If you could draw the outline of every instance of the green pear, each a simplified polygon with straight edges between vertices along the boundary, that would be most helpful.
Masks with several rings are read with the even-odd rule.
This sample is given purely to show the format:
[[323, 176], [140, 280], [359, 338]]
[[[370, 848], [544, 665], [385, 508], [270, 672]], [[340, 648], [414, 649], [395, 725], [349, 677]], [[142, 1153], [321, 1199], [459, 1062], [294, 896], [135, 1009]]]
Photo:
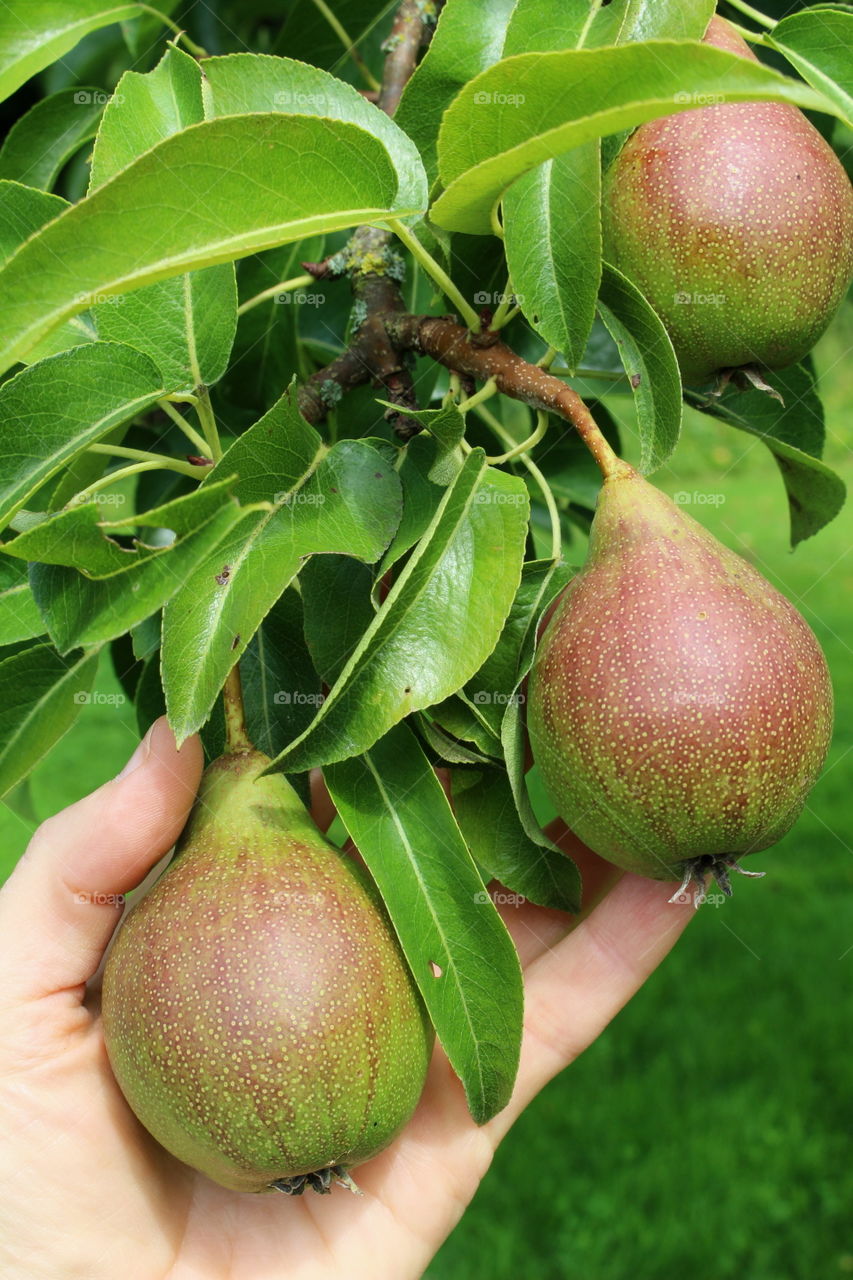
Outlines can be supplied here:
[[712, 871], [728, 891], [728, 873], [740, 857], [778, 842], [796, 820], [825, 760], [832, 728], [832, 692], [824, 655], [804, 618], [749, 563], [727, 548], [622, 461], [603, 484], [593, 525], [587, 564], [566, 588], [539, 644], [528, 688], [528, 725], [533, 755], [559, 814], [582, 841], [611, 863], [654, 879], [686, 879]]
[[103, 983], [103, 1027], [110, 1063], [124, 1095], [144, 1127], [173, 1155], [227, 1188], [247, 1192], [321, 1190], [386, 1147], [409, 1119], [422, 1092], [433, 1038], [423, 1005], [377, 893], [362, 867], [324, 839], [282, 775], [261, 776], [270, 760], [257, 751], [226, 755], [210, 765], [173, 859], [150, 893], [128, 914], [109, 955]]
[[[661, 317], [671, 339], [686, 383], [702, 385], [722, 370], [751, 366], [780, 370], [802, 358], [820, 337], [843, 299], [853, 271], [853, 188], [835, 153], [798, 108], [781, 103], [751, 102], [705, 106], [643, 124], [629, 139], [606, 175], [603, 202], [604, 256], [632, 279]], [[724, 19], [714, 17], [704, 38], [706, 43], [755, 60], [750, 48]]]

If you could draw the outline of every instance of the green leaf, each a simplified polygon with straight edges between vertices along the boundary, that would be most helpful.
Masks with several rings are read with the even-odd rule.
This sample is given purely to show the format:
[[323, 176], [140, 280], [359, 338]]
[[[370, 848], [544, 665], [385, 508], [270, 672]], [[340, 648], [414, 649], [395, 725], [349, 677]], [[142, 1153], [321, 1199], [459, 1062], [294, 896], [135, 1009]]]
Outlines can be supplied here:
[[0, 711], [0, 795], [4, 795], [31, 771], [73, 724], [86, 701], [94, 683], [98, 662], [98, 653], [76, 653], [62, 659], [50, 645], [40, 644], [26, 649], [0, 662], [0, 681], [5, 692]]
[[4, 264], [30, 236], [70, 206], [68, 202], [59, 196], [16, 181], [2, 180], [0, 184], [0, 265]]
[[574, 912], [580, 908], [580, 875], [573, 861], [562, 853], [536, 843], [527, 836], [518, 816], [512, 791], [506, 773], [492, 768], [479, 775], [460, 770], [453, 771], [453, 804], [458, 823], [473, 856], [489, 877], [499, 880], [510, 892], [540, 906]]
[[234, 526], [242, 521], [253, 521], [257, 512], [252, 508], [242, 508], [231, 501], [202, 526], [164, 549], [163, 553], [145, 558], [128, 557], [128, 567], [106, 578], [93, 580], [70, 568], [35, 564], [29, 572], [35, 598], [52, 640], [62, 652], [81, 644], [98, 644], [114, 639], [154, 613], [179, 590], [196, 565], [226, 542]]
[[514, 291], [526, 318], [550, 345], [563, 353], [571, 371], [581, 362], [593, 321], [601, 274], [600, 162], [598, 145], [593, 141], [557, 157], [521, 176], [503, 196], [503, 214], [507, 260]]
[[203, 724], [228, 673], [277, 598], [298, 573], [307, 555], [339, 552], [370, 562], [381, 556], [399, 520], [401, 502], [399, 478], [382, 456], [365, 441], [342, 440], [329, 451], [299, 414], [292, 397], [287, 395], [229, 449], [212, 474], [235, 472], [239, 478], [233, 489], [242, 501], [264, 502], [266, 508], [234, 528], [231, 538], [203, 560], [164, 612], [163, 680], [171, 724], [180, 741]]
[[329, 790], [385, 901], [409, 963], [447, 1057], [464, 1086], [469, 1107], [476, 1122], [482, 1125], [505, 1106], [511, 1094], [519, 1059], [523, 1005], [521, 976], [517, 955], [468, 852], [442, 788], [408, 728], [400, 724], [363, 755], [324, 770]]
[[408, 82], [395, 115], [396, 122], [416, 142], [431, 182], [436, 178], [438, 170], [436, 143], [444, 111], [464, 85], [502, 56], [506, 28], [515, 6], [515, 0], [446, 0], [428, 50]]
[[25, 566], [6, 559], [0, 559], [0, 647], [24, 641], [43, 635], [45, 628], [29, 587]]
[[674, 39], [701, 38], [714, 11], [714, 0], [692, 0], [688, 6], [681, 0], [613, 0], [607, 5], [590, 6], [589, 0], [568, 0], [557, 8], [548, 0], [518, 0], [507, 32], [505, 54], [584, 47], [589, 48], [663, 37]]
[[446, 494], [427, 532], [419, 542], [309, 729], [275, 760], [275, 767], [294, 772], [349, 757], [366, 749], [411, 711], [425, 708], [454, 692], [473, 674], [496, 643], [520, 579], [529, 504], [523, 481], [487, 467], [482, 450], [474, 450]]
[[4, 527], [37, 489], [80, 451], [104, 437], [113, 427], [152, 405], [164, 393], [159, 372], [147, 357], [123, 345], [92, 342], [55, 355], [24, 369], [0, 387], [0, 463], [4, 477], [0, 489], [0, 528]]
[[59, 172], [68, 159], [96, 134], [107, 97], [102, 91], [91, 87], [77, 87], [63, 90], [40, 100], [11, 127], [0, 151], [0, 178], [26, 184], [30, 187], [50, 190]]
[[468, 83], [445, 113], [438, 144], [441, 178], [446, 188], [429, 215], [441, 228], [483, 234], [489, 232], [491, 207], [513, 181], [533, 167], [583, 143], [636, 126], [647, 120], [695, 107], [696, 95], [712, 93], [721, 103], [757, 100], [785, 101], [806, 108], [837, 113], [831, 100], [798, 82], [728, 52], [698, 43], [659, 40], [598, 49], [523, 54], [503, 60]]
[[496, 647], [465, 687], [466, 698], [495, 735], [499, 736], [506, 709], [514, 700], [523, 703], [524, 697], [518, 690], [521, 669], [525, 661], [532, 657], [536, 638], [536, 627], [539, 619], [572, 577], [574, 572], [568, 565], [546, 561], [530, 561], [523, 566], [521, 582]]
[[[437, 409], [419, 410], [407, 410], [407, 415], [429, 431], [438, 446], [431, 466], [428, 472], [428, 479], [437, 485], [446, 485], [455, 477], [461, 465], [459, 454], [459, 445], [465, 434], [465, 418], [454, 403], [450, 402]], [[391, 402], [379, 399], [378, 403], [392, 409], [398, 408]]]
[[403, 510], [401, 520], [392, 542], [385, 554], [380, 566], [380, 575], [405, 554], [423, 535], [433, 520], [444, 495], [443, 487], [430, 478], [435, 461], [437, 450], [436, 440], [427, 435], [419, 435], [411, 439], [405, 447], [403, 460], [398, 470], [403, 492]]
[[121, 27], [126, 46], [134, 60], [144, 59], [155, 43], [166, 34], [160, 15], [172, 15], [181, 0], [156, 0], [156, 7], [143, 11], [140, 17], [123, 21]]
[[135, 162], [140, 156], [166, 139], [205, 119], [202, 91], [202, 71], [195, 59], [176, 47], [170, 47], [155, 68], [146, 74], [128, 70], [122, 75], [106, 108], [93, 151], [89, 192], [94, 191]]
[[394, 119], [417, 142], [432, 182], [437, 174], [436, 142], [445, 110], [464, 86], [500, 59], [513, 54], [613, 45], [660, 36], [700, 39], [714, 11], [714, 0], [654, 0], [615, 0], [607, 5], [590, 6], [590, 0], [564, 0], [559, 6], [548, 0], [445, 0], [430, 46], [408, 83]]
[[139, 4], [99, 0], [44, 0], [17, 0], [16, 4], [5, 4], [0, 12], [0, 99], [7, 97], [31, 77], [67, 53], [88, 33], [104, 26], [137, 16], [141, 10]]
[[660, 319], [637, 288], [613, 266], [605, 264], [601, 285], [599, 308], [604, 323], [616, 342], [622, 362], [634, 392], [641, 443], [640, 469], [645, 473], [656, 470], [671, 456], [680, 435], [682, 415], [681, 378], [672, 344]]
[[[243, 313], [239, 318], [230, 366], [219, 388], [219, 396], [236, 405], [239, 412], [247, 414], [246, 422], [253, 422], [280, 397], [281, 391], [291, 380], [295, 371], [303, 377], [314, 369], [308, 366], [305, 352], [298, 340], [305, 309], [291, 296], [277, 293]], [[324, 257], [325, 238], [317, 236], [243, 259], [238, 268], [239, 297], [242, 303], [275, 286], [303, 274], [302, 260], [319, 261]], [[306, 290], [305, 297], [331, 298], [318, 290]]]
[[[111, 295], [93, 311], [101, 337], [130, 344], [154, 360], [169, 391], [188, 390], [199, 384], [211, 385], [219, 380], [227, 367], [237, 325], [237, 293], [233, 263], [226, 263], [163, 280], [126, 295]], [[104, 114], [93, 157], [90, 191], [96, 190], [154, 146], [205, 118], [202, 96], [202, 73], [198, 62], [180, 50], [171, 46], [155, 69], [146, 75], [131, 71], [124, 73]]]
[[805, 10], [782, 19], [766, 37], [771, 45], [779, 50], [809, 84], [836, 104], [840, 118], [853, 128], [853, 60], [850, 55], [853, 44], [853, 12], [822, 7], [818, 10]]
[[[551, 346], [564, 353], [571, 370], [581, 361], [593, 322], [601, 272], [600, 181], [601, 165], [597, 139], [547, 161], [518, 178], [502, 196], [506, 254], [514, 289], [526, 318]], [[590, 10], [589, 0], [571, 0], [556, 7], [547, 0], [519, 0], [512, 12], [500, 56], [612, 45], [659, 36], [700, 38], [713, 11], [713, 0], [685, 7], [681, 0], [627, 0]]]
[[[56, 195], [14, 182], [0, 181], [0, 267], [4, 264], [29, 237], [69, 206], [68, 202]], [[74, 317], [54, 330], [24, 356], [27, 363], [33, 363], [49, 355], [98, 338], [90, 317], [88, 313]]]
[[208, 59], [204, 63], [208, 117], [220, 117], [274, 111], [296, 116], [305, 115], [318, 116], [357, 125], [382, 143], [395, 166], [398, 177], [397, 203], [415, 210], [425, 209], [428, 198], [426, 174], [418, 151], [410, 139], [388, 115], [363, 97], [356, 89], [320, 68], [291, 59], [251, 53], [237, 53]]
[[126, 343], [147, 354], [161, 371], [162, 381], [169, 392], [191, 390], [200, 384], [213, 385], [222, 377], [228, 365], [237, 325], [237, 291], [233, 264], [225, 263], [155, 283], [128, 295], [116, 295], [93, 309], [100, 336], [111, 341]]
[[332, 684], [337, 678], [374, 616], [371, 594], [373, 575], [368, 567], [344, 555], [324, 555], [311, 558], [302, 571], [299, 578], [305, 617], [305, 639], [316, 669], [326, 683]]
[[0, 271], [4, 307], [0, 317], [0, 371], [21, 358], [45, 333], [96, 299], [124, 293], [192, 269], [227, 261], [316, 233], [418, 212], [397, 203], [397, 177], [383, 145], [360, 128], [334, 120], [267, 113], [203, 122], [164, 140], [45, 227], [13, 256]]
[[306, 728], [322, 701], [321, 683], [312, 663], [303, 632], [303, 607], [298, 590], [289, 587], [273, 606], [250, 641], [240, 661], [241, 684], [248, 734], [255, 747], [269, 756], [277, 754], [285, 745]]
[[[453, 764], [481, 765], [495, 763], [498, 758], [497, 754], [489, 755], [466, 745], [450, 735], [439, 724], [429, 719], [425, 713], [416, 713], [416, 720], [418, 732], [428, 747], [443, 761]], [[446, 706], [451, 699], [440, 705]]]
[[824, 436], [823, 409], [811, 373], [802, 365], [764, 375], [768, 383], [782, 396], [784, 404], [762, 391], [737, 392], [716, 403], [702, 405], [703, 410], [762, 440], [774, 455], [786, 488], [790, 510], [792, 547], [816, 533], [836, 516], [844, 505], [846, 490], [843, 480], [820, 460]]
[[118, 519], [105, 518], [105, 507], [96, 501], [76, 505], [49, 516], [0, 547], [5, 553], [27, 561], [73, 567], [92, 578], [104, 578], [138, 565], [152, 556], [168, 554], [174, 544], [165, 544], [159, 535], [147, 542], [144, 534], [135, 539], [135, 549], [129, 549], [116, 541], [116, 535], [133, 535], [139, 529], [167, 530], [176, 537], [182, 537], [200, 527], [219, 512], [233, 487], [234, 476], [215, 485], [201, 488], [154, 509]]
[[431, 707], [428, 713], [433, 723], [442, 731], [465, 743], [472, 744], [486, 759], [500, 759], [501, 749], [499, 737], [482, 713], [480, 704], [471, 701], [463, 689]]
[[561, 564], [539, 561], [526, 566], [524, 589], [519, 594], [518, 619], [527, 618], [517, 655], [514, 694], [507, 701], [501, 725], [501, 739], [509, 784], [513, 795], [517, 815], [526, 836], [536, 845], [562, 858], [566, 856], [546, 836], [536, 820], [525, 783], [525, 772], [527, 761], [527, 736], [523, 711], [524, 699], [524, 683], [533, 663], [539, 627], [554, 598], [572, 575], [572, 570]]

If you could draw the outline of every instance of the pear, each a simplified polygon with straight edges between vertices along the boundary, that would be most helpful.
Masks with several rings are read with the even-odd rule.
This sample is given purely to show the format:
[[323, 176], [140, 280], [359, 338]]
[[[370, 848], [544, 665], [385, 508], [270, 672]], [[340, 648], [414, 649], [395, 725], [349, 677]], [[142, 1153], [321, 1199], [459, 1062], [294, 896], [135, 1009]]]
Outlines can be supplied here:
[[[705, 106], [645, 123], [631, 136], [606, 175], [603, 202], [604, 255], [639, 287], [665, 323], [687, 385], [703, 385], [721, 371], [742, 368], [781, 369], [797, 361], [808, 352], [825, 329], [843, 299], [853, 271], [853, 188], [835, 153], [797, 107], [780, 103], [751, 102]], [[756, 61], [749, 47], [725, 20], [714, 17], [704, 37], [706, 43]]]
[[586, 566], [567, 586], [537, 648], [528, 688], [528, 725], [533, 755], [557, 811], [582, 842], [617, 866], [656, 879], [702, 880], [712, 871], [725, 891], [739, 857], [771, 846], [790, 829], [823, 765], [831, 736], [832, 692], [824, 655], [803, 617], [749, 563], [723, 545], [624, 462], [618, 462], [601, 489]]
[[327, 843], [282, 775], [260, 776], [270, 760], [254, 750], [223, 756], [206, 770], [195, 806], [170, 864], [150, 893], [128, 914], [109, 955], [103, 982], [103, 1026], [108, 1055], [118, 1083], [138, 1119], [171, 1154], [225, 1187], [244, 1192], [328, 1190], [331, 1181], [347, 1181], [346, 1171], [386, 1148], [410, 1117], [422, 1092], [433, 1038], [423, 1005], [376, 890], [360, 865]]

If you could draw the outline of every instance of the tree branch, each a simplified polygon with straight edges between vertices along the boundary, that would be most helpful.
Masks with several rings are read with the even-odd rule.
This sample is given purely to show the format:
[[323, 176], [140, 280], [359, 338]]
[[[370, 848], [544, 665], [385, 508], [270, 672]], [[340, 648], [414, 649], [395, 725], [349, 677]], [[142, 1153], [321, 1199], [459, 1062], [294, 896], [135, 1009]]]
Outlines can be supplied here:
[[468, 330], [451, 318], [400, 314], [385, 316], [385, 326], [393, 345], [429, 356], [448, 368], [484, 382], [493, 378], [499, 391], [536, 409], [554, 413], [572, 424], [604, 474], [609, 475], [618, 461], [580, 396], [560, 379], [537, 365], [529, 363], [491, 333], [472, 336]]
[[[403, 277], [403, 261], [390, 246], [390, 232], [365, 225], [356, 231], [345, 251], [321, 262], [301, 264], [316, 278], [336, 278], [348, 273], [355, 299], [355, 334], [348, 350], [310, 378], [298, 393], [299, 408], [312, 424], [320, 421], [344, 392], [370, 381], [383, 387], [387, 398], [404, 411], [385, 413], [404, 440], [422, 428], [404, 412], [417, 406], [411, 373], [412, 353], [427, 355], [464, 378], [486, 382], [493, 378], [500, 392], [542, 411], [554, 413], [572, 424], [605, 475], [610, 474], [619, 462], [579, 395], [558, 378], [517, 355], [490, 329], [475, 335], [452, 318], [407, 314], [399, 287]], [[387, 55], [378, 105], [393, 116], [404, 88], [415, 67], [420, 48], [431, 33], [437, 9], [429, 0], [402, 0], [385, 46]]]

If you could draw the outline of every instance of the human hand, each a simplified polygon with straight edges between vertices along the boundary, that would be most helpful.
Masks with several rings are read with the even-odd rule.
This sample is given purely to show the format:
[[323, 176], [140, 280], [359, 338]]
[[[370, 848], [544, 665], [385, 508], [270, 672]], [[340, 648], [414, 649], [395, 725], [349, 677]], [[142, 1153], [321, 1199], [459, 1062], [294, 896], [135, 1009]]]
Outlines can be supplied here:
[[173, 1159], [143, 1129], [127, 1106], [111, 1074], [101, 1031], [96, 975], [121, 912], [120, 895], [139, 883], [180, 834], [204, 767], [199, 741], [191, 738], [178, 753], [165, 720], [159, 720], [120, 777], [44, 823], [0, 895], [0, 1240], [0, 1271], [6, 1280], [138, 1280], [274, 1280], [313, 1280], [338, 1273], [373, 1280], [418, 1278], [468, 1205], [503, 1135], [541, 1087], [591, 1043], [667, 953], [692, 914], [692, 907], [667, 903], [673, 886], [618, 873], [576, 843], [563, 826], [550, 833], [580, 861], [585, 884], [584, 912], [578, 920], [526, 904], [502, 909], [525, 968], [526, 1016], [520, 1071], [511, 1103], [487, 1125], [477, 1128], [468, 1114], [461, 1086], [437, 1045], [422, 1100], [402, 1136], [355, 1174], [362, 1197], [338, 1189], [330, 1197], [253, 1195], [227, 1191]]

